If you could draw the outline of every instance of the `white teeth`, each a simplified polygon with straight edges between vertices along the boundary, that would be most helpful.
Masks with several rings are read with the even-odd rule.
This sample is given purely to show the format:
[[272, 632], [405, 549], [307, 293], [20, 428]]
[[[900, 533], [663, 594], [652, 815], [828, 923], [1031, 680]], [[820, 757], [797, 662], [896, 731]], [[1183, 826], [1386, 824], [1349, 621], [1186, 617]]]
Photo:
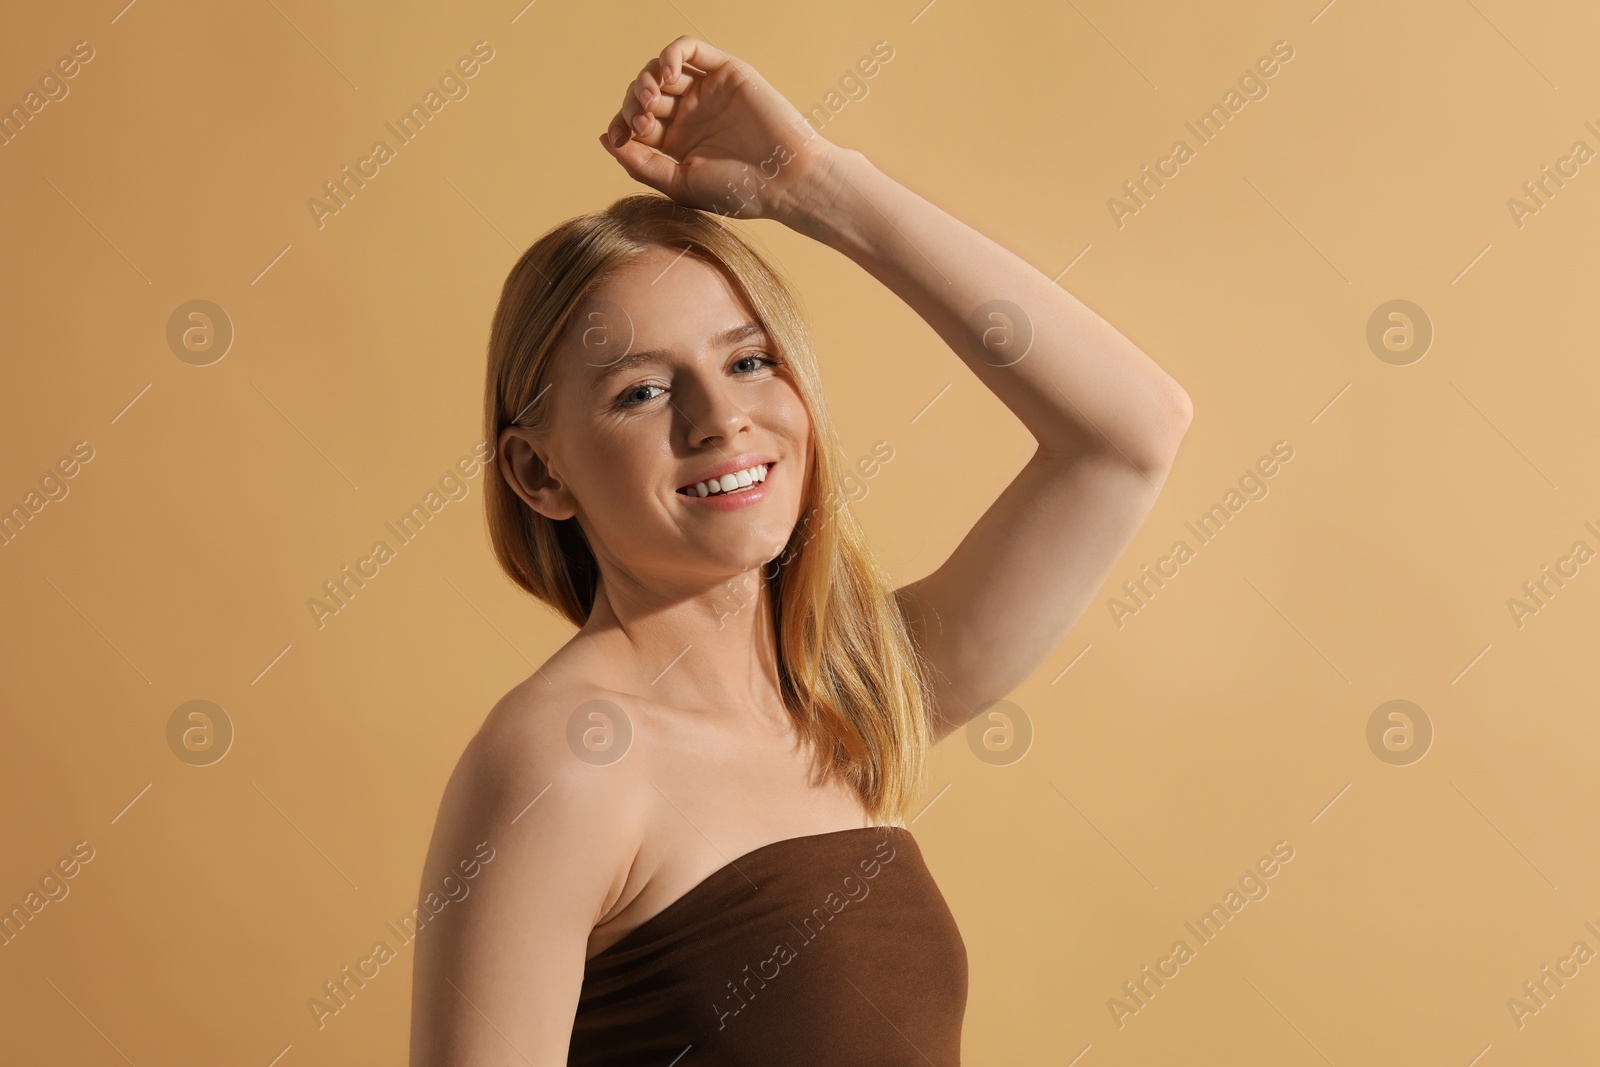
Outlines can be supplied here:
[[697, 483], [689, 488], [696, 495], [702, 497], [715, 494], [730, 492], [764, 482], [768, 471], [768, 464], [758, 465], [714, 479]]

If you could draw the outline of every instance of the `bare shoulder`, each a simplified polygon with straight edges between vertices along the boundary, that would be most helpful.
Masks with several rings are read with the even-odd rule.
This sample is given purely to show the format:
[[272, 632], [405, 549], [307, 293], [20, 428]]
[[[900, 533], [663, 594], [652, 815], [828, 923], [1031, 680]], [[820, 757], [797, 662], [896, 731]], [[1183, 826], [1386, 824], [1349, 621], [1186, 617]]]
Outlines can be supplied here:
[[632, 751], [633, 724], [637, 719], [630, 698], [587, 680], [569, 680], [557, 685], [530, 679], [510, 691], [495, 705], [462, 755], [462, 765], [494, 782], [544, 775], [546, 785], [562, 784], [572, 789], [631, 795], [645, 782], [635, 771], [640, 761], [622, 758]]
[[647, 783], [636, 759], [621, 758], [632, 748], [632, 717], [625, 708], [627, 698], [588, 681], [569, 680], [554, 686], [535, 677], [507, 692], [493, 708], [458, 760], [440, 808], [441, 825], [450, 817], [502, 826], [504, 833], [532, 839], [538, 851], [560, 850], [581, 842], [580, 853], [589, 864], [612, 866], [638, 852]]
[[[483, 1054], [491, 1062], [504, 1051], [504, 1038], [482, 1022], [486, 1017], [536, 1062], [564, 1062], [592, 930], [620, 896], [640, 846], [645, 780], [634, 759], [610, 759], [585, 746], [572, 724], [592, 711], [621, 706], [601, 689], [584, 684], [548, 685], [540, 678], [511, 690], [497, 703], [463, 751], [444, 791], [423, 871], [422, 896], [450, 899], [417, 942], [413, 989], [412, 1062], [465, 1062]], [[478, 872], [468, 885], [461, 880], [468, 868]], [[463, 868], [459, 861], [474, 857], [480, 866]]]

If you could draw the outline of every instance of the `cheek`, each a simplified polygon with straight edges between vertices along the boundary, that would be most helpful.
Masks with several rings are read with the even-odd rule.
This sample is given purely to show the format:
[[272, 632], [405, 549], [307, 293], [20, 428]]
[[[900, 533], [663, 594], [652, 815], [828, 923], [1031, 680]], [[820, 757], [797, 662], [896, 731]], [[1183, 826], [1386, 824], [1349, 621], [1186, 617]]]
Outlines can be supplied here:
[[642, 465], [638, 456], [618, 455], [607, 456], [596, 454], [586, 463], [588, 495], [601, 510], [623, 514], [637, 510], [643, 500], [658, 490], [658, 479], [650, 472], [653, 468]]
[[775, 393], [770, 411], [769, 427], [782, 437], [791, 449], [807, 448], [813, 431], [808, 411], [801, 396], [792, 384], [785, 381]]
[[[647, 479], [643, 472], [644, 461], [638, 448], [631, 448], [625, 437], [593, 436], [583, 440], [569, 442], [564, 470], [574, 495], [582, 509], [591, 515], [613, 515], [637, 507], [636, 498]], [[638, 443], [648, 454], [650, 447]]]

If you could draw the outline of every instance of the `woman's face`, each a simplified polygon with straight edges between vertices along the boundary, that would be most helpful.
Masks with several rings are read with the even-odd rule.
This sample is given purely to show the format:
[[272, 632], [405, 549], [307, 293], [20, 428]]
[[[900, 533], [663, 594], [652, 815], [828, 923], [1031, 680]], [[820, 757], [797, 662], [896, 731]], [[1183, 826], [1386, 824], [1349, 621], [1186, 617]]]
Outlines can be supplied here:
[[[580, 307], [553, 357], [558, 361], [545, 401], [557, 404], [553, 432], [530, 449], [515, 445], [507, 458], [542, 513], [557, 519], [577, 516], [597, 557], [637, 579], [729, 577], [780, 556], [799, 518], [811, 444], [810, 418], [772, 340], [722, 271], [694, 256], [658, 248], [609, 280]], [[709, 475], [766, 464], [766, 479], [741, 492], [700, 496], [691, 486]], [[535, 451], [548, 467], [541, 473]]]

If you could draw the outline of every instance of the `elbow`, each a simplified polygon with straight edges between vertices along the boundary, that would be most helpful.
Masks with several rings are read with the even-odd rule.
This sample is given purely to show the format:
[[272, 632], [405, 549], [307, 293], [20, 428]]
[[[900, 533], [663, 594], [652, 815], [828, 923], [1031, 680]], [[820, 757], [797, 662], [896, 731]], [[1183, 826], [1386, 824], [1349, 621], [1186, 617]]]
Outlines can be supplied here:
[[1161, 407], [1153, 420], [1153, 430], [1144, 465], [1146, 473], [1165, 473], [1175, 461], [1182, 442], [1193, 420], [1193, 405], [1188, 393], [1174, 383], [1164, 395]]
[[1173, 383], [1151, 399], [1148, 409], [1137, 414], [1134, 428], [1113, 440], [1097, 427], [1098, 443], [1090, 445], [1091, 435], [1083, 431], [1075, 424], [1064, 431], [1070, 444], [1055, 444], [1039, 438], [1038, 454], [1056, 460], [1075, 461], [1088, 455], [1114, 459], [1137, 470], [1148, 478], [1164, 475], [1172, 466], [1193, 418], [1193, 405], [1187, 393]]
[[1174, 384], [1173, 393], [1169, 400], [1168, 415], [1167, 421], [1171, 429], [1173, 439], [1172, 448], [1174, 453], [1189, 429], [1194, 417], [1194, 408], [1191, 398], [1181, 387]]
[[1173, 392], [1169, 398], [1169, 408], [1171, 419], [1177, 427], [1178, 435], [1180, 439], [1187, 431], [1192, 422], [1194, 411], [1192, 400], [1185, 390], [1174, 383], [1172, 387]]

